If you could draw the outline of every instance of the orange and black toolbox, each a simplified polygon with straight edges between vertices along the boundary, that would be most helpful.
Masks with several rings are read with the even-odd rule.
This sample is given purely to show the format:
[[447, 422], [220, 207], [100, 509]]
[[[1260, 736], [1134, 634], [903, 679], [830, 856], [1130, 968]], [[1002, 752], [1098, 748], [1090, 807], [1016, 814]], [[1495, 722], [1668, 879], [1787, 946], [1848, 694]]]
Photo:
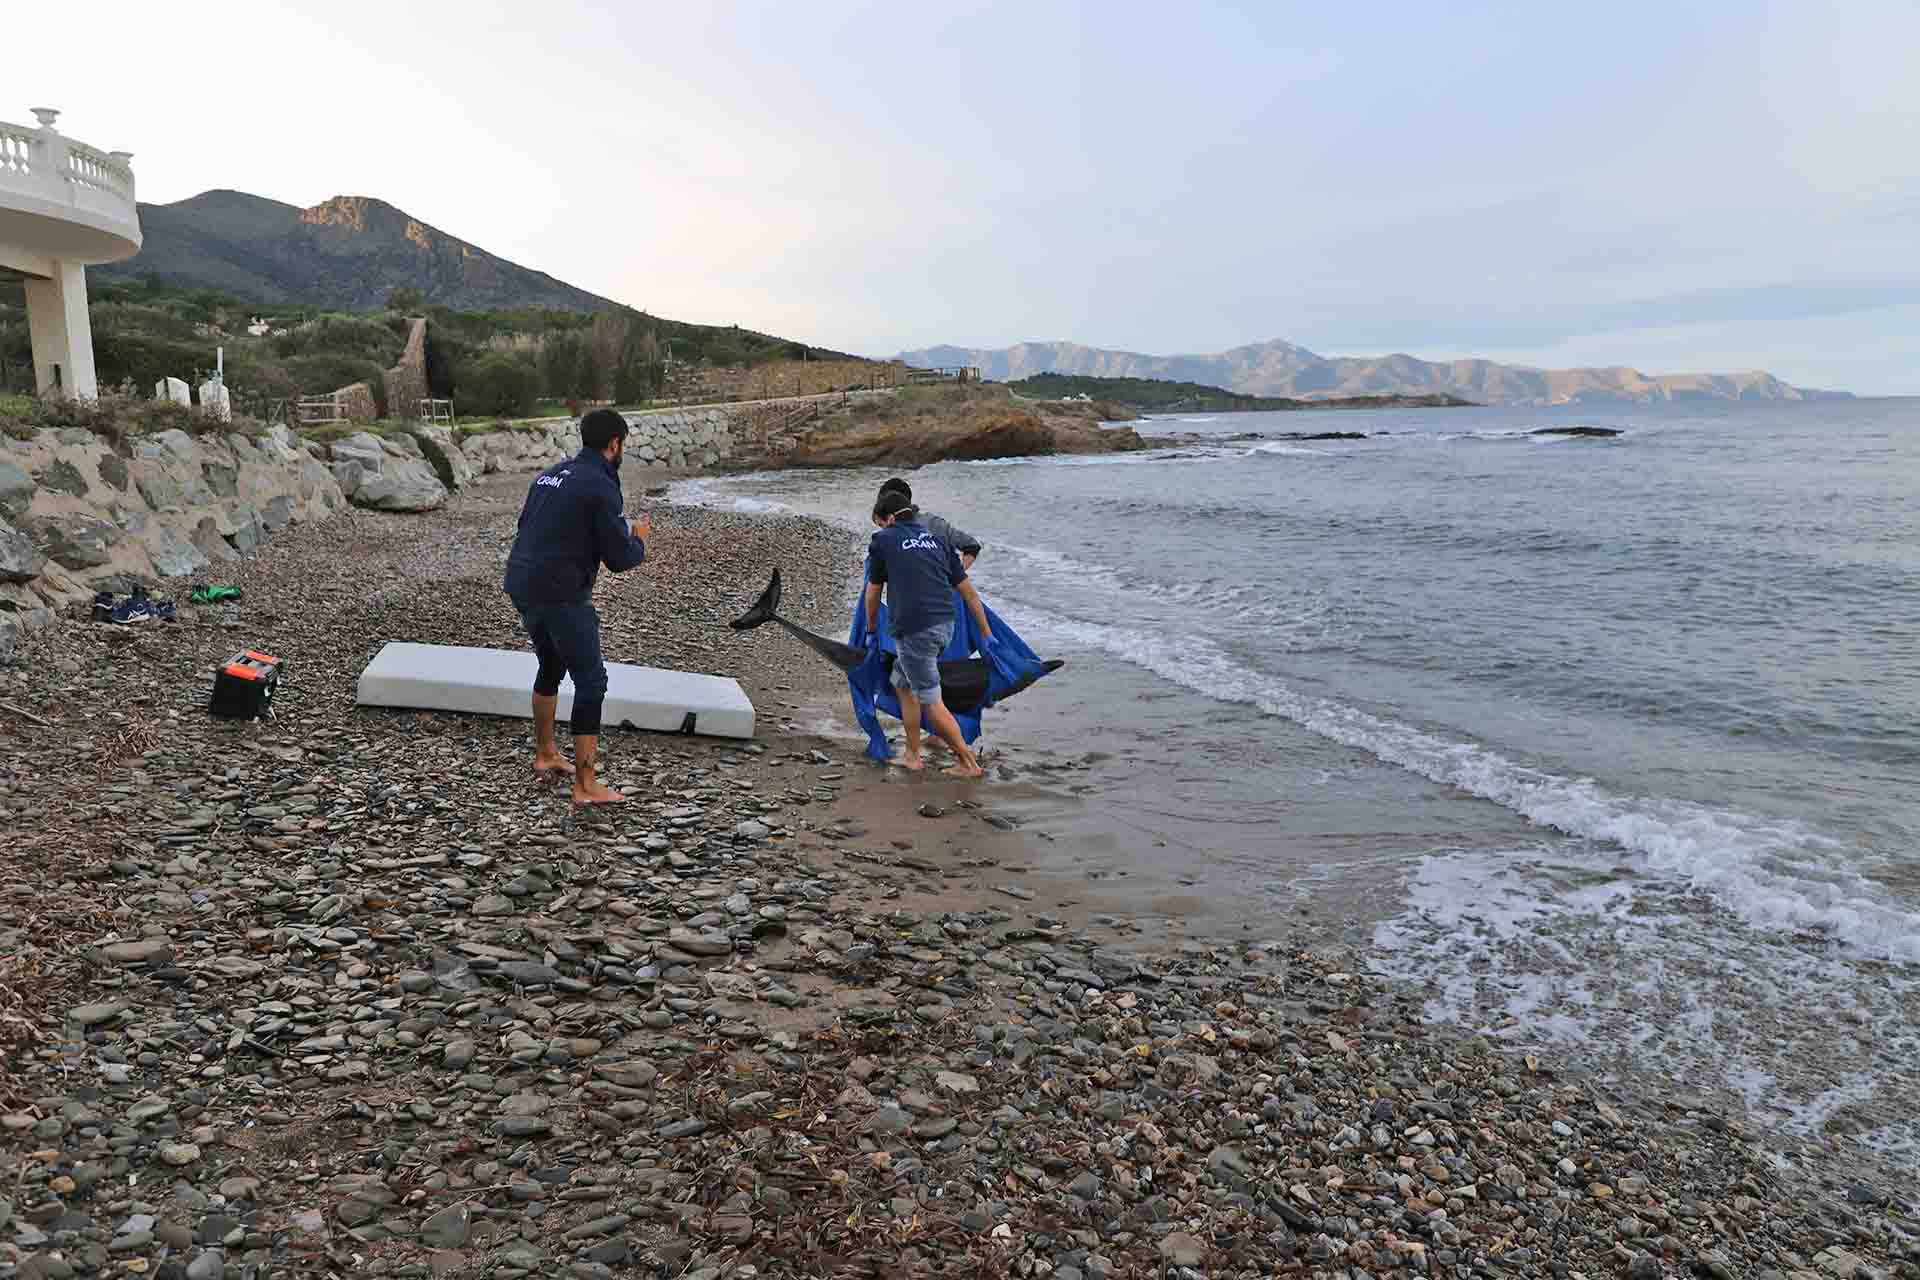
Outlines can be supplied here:
[[223, 717], [247, 719], [267, 718], [272, 716], [272, 701], [279, 682], [281, 659], [250, 649], [229, 659], [216, 673], [209, 709], [212, 714]]

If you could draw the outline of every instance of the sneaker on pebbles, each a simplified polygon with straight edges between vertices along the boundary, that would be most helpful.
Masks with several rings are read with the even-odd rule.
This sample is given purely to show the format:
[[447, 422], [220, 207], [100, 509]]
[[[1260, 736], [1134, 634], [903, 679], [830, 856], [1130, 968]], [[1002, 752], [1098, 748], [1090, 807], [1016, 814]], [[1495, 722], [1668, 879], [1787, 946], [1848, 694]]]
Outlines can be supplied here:
[[112, 607], [111, 620], [119, 624], [134, 624], [152, 621], [155, 615], [150, 601], [142, 595], [135, 595]]

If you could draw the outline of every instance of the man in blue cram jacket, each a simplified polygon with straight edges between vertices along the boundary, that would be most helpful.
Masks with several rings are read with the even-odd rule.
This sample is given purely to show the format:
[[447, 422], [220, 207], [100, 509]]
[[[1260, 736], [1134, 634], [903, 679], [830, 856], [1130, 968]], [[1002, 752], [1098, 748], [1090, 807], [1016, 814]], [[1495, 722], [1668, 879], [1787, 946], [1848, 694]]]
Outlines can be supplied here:
[[[627, 522], [618, 474], [628, 428], [624, 417], [610, 409], [595, 409], [581, 419], [582, 449], [574, 458], [544, 470], [529, 487], [503, 583], [533, 644], [539, 662], [531, 695], [536, 738], [535, 774], [546, 780], [572, 774], [574, 805], [616, 803], [627, 797], [599, 782], [594, 771], [608, 677], [601, 651], [598, 614], [590, 598], [601, 565], [618, 574], [638, 566], [647, 557], [650, 519]], [[570, 676], [575, 689], [570, 720], [577, 764], [568, 764], [556, 742], [557, 697], [563, 676]]]
[[874, 522], [881, 526], [870, 538], [864, 604], [869, 646], [877, 644], [878, 610], [884, 590], [897, 652], [892, 681], [898, 695], [906, 738], [901, 764], [910, 771], [924, 768], [920, 753], [922, 708], [935, 733], [951, 748], [958, 763], [947, 772], [966, 777], [981, 777], [982, 769], [943, 700], [938, 662], [952, 635], [957, 615], [953, 599], [957, 590], [975, 621], [983, 651], [992, 644], [992, 630], [984, 608], [955, 549], [918, 522], [918, 512], [904, 495], [894, 490], [882, 492], [873, 511]]

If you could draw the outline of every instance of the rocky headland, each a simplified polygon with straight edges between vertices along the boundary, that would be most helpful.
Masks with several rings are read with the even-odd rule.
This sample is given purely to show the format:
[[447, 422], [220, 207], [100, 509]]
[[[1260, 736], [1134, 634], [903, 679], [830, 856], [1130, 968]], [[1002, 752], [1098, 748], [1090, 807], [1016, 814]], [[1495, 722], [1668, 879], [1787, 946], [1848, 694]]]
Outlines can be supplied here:
[[1004, 387], [975, 385], [911, 388], [890, 396], [860, 399], [818, 417], [759, 456], [742, 460], [741, 465], [769, 469], [885, 465], [909, 467], [951, 460], [1126, 452], [1155, 447], [1131, 428], [1104, 425], [1107, 418], [1132, 415], [1098, 405], [1037, 402], [1015, 398]]

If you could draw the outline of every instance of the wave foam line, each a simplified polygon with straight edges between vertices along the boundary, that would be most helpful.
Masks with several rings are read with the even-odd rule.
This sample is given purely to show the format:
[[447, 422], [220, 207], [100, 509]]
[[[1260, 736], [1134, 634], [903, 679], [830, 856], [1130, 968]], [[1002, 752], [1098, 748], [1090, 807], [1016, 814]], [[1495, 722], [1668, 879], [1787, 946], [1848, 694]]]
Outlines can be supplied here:
[[1640, 856], [1646, 866], [1706, 890], [1751, 924], [1764, 929], [1815, 931], [1894, 959], [1920, 962], [1920, 915], [1873, 902], [1874, 887], [1855, 875], [1838, 871], [1826, 880], [1769, 868], [1768, 861], [1809, 861], [1834, 852], [1835, 844], [1795, 826], [1671, 799], [1615, 795], [1589, 779], [1570, 779], [1514, 762], [1483, 746], [1446, 739], [1325, 698], [1302, 694], [1233, 660], [1203, 638], [1164, 636], [1043, 615], [1014, 618], [1024, 631], [1102, 650], [1215, 700], [1251, 705], [1323, 737], [1511, 809], [1537, 824], [1576, 837], [1612, 842]]

